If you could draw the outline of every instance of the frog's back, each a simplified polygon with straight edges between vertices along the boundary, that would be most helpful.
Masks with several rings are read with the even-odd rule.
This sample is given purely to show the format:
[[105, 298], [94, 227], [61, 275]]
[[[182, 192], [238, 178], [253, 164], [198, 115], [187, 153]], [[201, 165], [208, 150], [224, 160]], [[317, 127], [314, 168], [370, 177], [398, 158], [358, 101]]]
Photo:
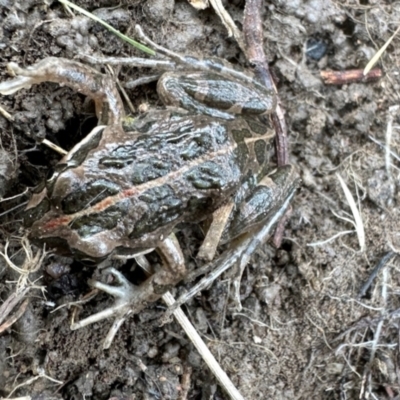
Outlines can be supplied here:
[[60, 165], [60, 170], [47, 186], [46, 192], [39, 195], [48, 199], [49, 210], [32, 225], [32, 236], [44, 240], [50, 237], [62, 238], [73, 254], [89, 254], [96, 243], [101, 243], [104, 249], [94, 249], [93, 254], [107, 255], [116, 248], [126, 249], [156, 247], [157, 243], [170, 233], [174, 226], [181, 221], [195, 222], [204, 218], [225, 202], [233, 194], [240, 184], [248, 155], [238, 151], [239, 147], [232, 133], [234, 127], [240, 126], [240, 122], [226, 121], [199, 115], [189, 116], [166, 113], [165, 119], [146, 117], [134, 123], [134, 131], [122, 134], [120, 130], [108, 127], [89, 138], [84, 144], [70, 152]]
[[150, 234], [181, 221], [198, 221], [221, 205], [235, 190], [241, 181], [242, 173], [236, 151], [236, 144], [231, 135], [229, 123], [200, 115], [195, 116], [170, 118], [163, 121], [156, 121], [153, 125], [147, 124], [145, 134], [139, 132], [127, 136], [124, 144], [120, 143], [99, 160], [99, 169], [103, 171], [105, 179], [115, 181], [115, 176], [125, 177], [120, 191], [126, 191], [130, 211], [127, 211], [134, 222], [131, 227], [130, 238], [139, 238], [146, 234]]

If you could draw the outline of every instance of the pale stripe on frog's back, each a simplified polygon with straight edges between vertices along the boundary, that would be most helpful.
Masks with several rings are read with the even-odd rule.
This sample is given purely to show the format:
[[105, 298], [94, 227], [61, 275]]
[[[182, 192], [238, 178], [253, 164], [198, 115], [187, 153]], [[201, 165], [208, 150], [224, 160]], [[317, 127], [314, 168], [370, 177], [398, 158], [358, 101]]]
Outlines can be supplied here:
[[[55, 185], [75, 188], [69, 195], [62, 198], [59, 207], [62, 212], [63, 205], [76, 204], [76, 199], [86, 199], [82, 208], [66, 215], [61, 212], [57, 218], [54, 214], [48, 222], [41, 221], [41, 236], [50, 234], [50, 231], [66, 225], [78, 226], [78, 220], [90, 215], [98, 214], [100, 226], [102, 220], [101, 213], [107, 212], [114, 213], [115, 221], [125, 213], [128, 205], [124, 200], [129, 199], [129, 207], [142, 208], [135, 219], [140, 220], [144, 214], [149, 219], [158, 219], [148, 213], [148, 209], [141, 199], [146, 197], [150, 190], [169, 187], [181, 203], [183, 211], [177, 215], [175, 219], [182, 219], [189, 202], [195, 197], [210, 206], [208, 198], [212, 199], [211, 207], [215, 209], [221, 202], [222, 193], [233, 191], [240, 182], [241, 172], [234, 159], [236, 144], [233, 140], [226, 125], [199, 115], [195, 117], [191, 116], [191, 121], [201, 121], [204, 127], [204, 131], [188, 135], [185, 129], [194, 128], [188, 125], [181, 131], [156, 135], [141, 135], [133, 141], [128, 134], [125, 143], [114, 143], [113, 150], [120, 155], [116, 157], [111, 154], [105, 154], [102, 142], [111, 142], [104, 136], [98, 148], [94, 150], [82, 165], [64, 172]], [[108, 180], [114, 185], [118, 182], [123, 182], [123, 186], [112, 195], [107, 192], [103, 198], [98, 195], [90, 200], [86, 194], [91, 190], [90, 186]], [[79, 173], [85, 170], [85, 176], [79, 179], [82, 189], [71, 184], [74, 179], [74, 172]], [[155, 170], [152, 166], [159, 161], [165, 164], [166, 168]], [[144, 170], [147, 166], [150, 170], [150, 174], [138, 174], [137, 170]], [[215, 174], [209, 181], [204, 179], [210, 171]], [[87, 230], [87, 234], [95, 234], [96, 228]], [[94, 165], [93, 160], [98, 160], [98, 166]], [[95, 224], [93, 218], [88, 223]], [[191, 215], [196, 210], [190, 209]], [[105, 131], [104, 135], [113, 133]], [[91, 172], [91, 167], [96, 168]]]

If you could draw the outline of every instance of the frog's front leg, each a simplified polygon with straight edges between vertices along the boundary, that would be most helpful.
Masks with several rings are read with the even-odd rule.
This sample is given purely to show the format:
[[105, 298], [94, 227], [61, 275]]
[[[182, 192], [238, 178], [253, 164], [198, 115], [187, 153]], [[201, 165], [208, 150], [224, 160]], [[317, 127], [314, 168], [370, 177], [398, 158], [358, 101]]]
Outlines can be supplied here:
[[96, 113], [99, 119], [99, 124], [106, 124], [108, 125], [119, 124], [124, 115], [124, 107], [114, 82], [110, 77], [99, 72], [94, 69], [79, 62], [62, 58], [48, 57], [25, 69], [20, 67], [15, 63], [9, 63], [8, 68], [9, 72], [17, 77], [11, 80], [0, 83], [0, 93], [4, 95], [11, 94], [23, 88], [29, 87], [33, 84], [38, 84], [44, 82], [52, 82], [67, 86], [93, 99], [96, 106]]
[[116, 318], [105, 340], [104, 349], [109, 347], [117, 331], [127, 316], [132, 313], [138, 313], [149, 304], [156, 301], [165, 293], [183, 279], [186, 274], [186, 269], [182, 252], [179, 243], [174, 235], [171, 235], [160, 243], [157, 250], [163, 261], [163, 267], [152, 275], [140, 286], [136, 286], [132, 284], [118, 271], [114, 269], [105, 270], [113, 275], [119, 285], [115, 286], [96, 281], [89, 281], [91, 286], [114, 296], [115, 300], [114, 304], [98, 313], [72, 324], [71, 329], [75, 330], [95, 322], [112, 317]]

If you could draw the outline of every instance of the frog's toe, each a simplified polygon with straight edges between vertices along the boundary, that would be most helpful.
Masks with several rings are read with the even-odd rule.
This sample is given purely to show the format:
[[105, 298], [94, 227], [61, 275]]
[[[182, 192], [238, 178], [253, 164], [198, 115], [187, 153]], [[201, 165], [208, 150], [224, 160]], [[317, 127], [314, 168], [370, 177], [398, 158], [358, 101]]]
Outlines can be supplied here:
[[89, 281], [90, 286], [94, 287], [111, 295], [115, 298], [114, 304], [97, 313], [79, 321], [71, 323], [71, 329], [74, 330], [81, 328], [95, 322], [114, 317], [114, 321], [108, 333], [103, 346], [104, 349], [109, 348], [116, 334], [128, 315], [134, 311], [132, 305], [135, 301], [138, 293], [138, 288], [132, 284], [117, 270], [113, 268], [109, 268], [104, 271], [110, 274], [115, 278], [117, 285], [110, 285], [94, 280]]
[[130, 302], [134, 296], [134, 294], [136, 287], [132, 284], [125, 278], [123, 274], [114, 268], [108, 268], [103, 272], [110, 273], [114, 277], [118, 284], [118, 286], [109, 285], [95, 280], [90, 280], [88, 284], [93, 287], [103, 291], [115, 297], [116, 299], [116, 305]]

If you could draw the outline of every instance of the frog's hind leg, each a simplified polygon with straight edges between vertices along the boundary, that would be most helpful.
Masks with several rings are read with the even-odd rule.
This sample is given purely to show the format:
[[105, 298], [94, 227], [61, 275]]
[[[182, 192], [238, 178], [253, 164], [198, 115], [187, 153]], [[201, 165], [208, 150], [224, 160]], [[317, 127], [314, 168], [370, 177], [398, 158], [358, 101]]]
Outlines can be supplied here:
[[233, 213], [231, 218], [226, 225], [221, 240], [222, 243], [227, 243], [244, 233], [249, 231], [261, 224], [263, 224], [271, 218], [284, 201], [293, 187], [297, 187], [299, 181], [295, 168], [290, 165], [279, 167], [279, 168], [270, 175], [265, 176], [237, 206]]
[[271, 236], [274, 227], [286, 212], [299, 185], [300, 181], [294, 168], [289, 165], [280, 168], [273, 174], [262, 179], [249, 195], [244, 199], [240, 203], [225, 226], [221, 242], [231, 242], [228, 249], [215, 260], [196, 270], [186, 278], [187, 283], [203, 274], [211, 272], [181, 297], [168, 310], [163, 320], [168, 320], [169, 316], [180, 306], [192, 298], [200, 291], [207, 287], [224, 272], [235, 265], [238, 267], [238, 272], [233, 282], [234, 290], [234, 297], [237, 309], [241, 310], [240, 293], [240, 286], [242, 274], [251, 257], [259, 246]]
[[185, 281], [189, 282], [202, 274], [209, 273], [209, 275], [202, 279], [186, 293], [179, 297], [171, 307], [170, 306], [163, 318], [166, 322], [172, 313], [179, 307], [184, 304], [192, 298], [199, 292], [212, 284], [213, 281], [230, 268], [237, 264], [239, 272], [233, 282], [235, 302], [238, 310], [241, 310], [240, 293], [240, 288], [241, 276], [251, 257], [259, 246], [266, 241], [273, 231], [275, 225], [285, 213], [290, 205], [299, 184], [297, 179], [296, 184], [290, 185], [282, 202], [267, 219], [264, 224], [248, 232], [236, 240], [232, 242], [228, 250], [216, 259], [197, 270], [187, 277]]
[[34, 84], [38, 84], [44, 82], [53, 82], [68, 86], [80, 93], [87, 95], [95, 101], [97, 115], [99, 119], [99, 124], [104, 124], [111, 125], [120, 123], [124, 113], [124, 108], [120, 97], [112, 78], [99, 72], [94, 69], [79, 62], [62, 58], [48, 57], [25, 69], [12, 62], [8, 64], [8, 71], [15, 76], [12, 80], [0, 83], [0, 93], [4, 95], [11, 94], [23, 88], [29, 87]]
[[114, 304], [102, 311], [87, 318], [72, 324], [71, 329], [75, 330], [90, 324], [107, 318], [114, 317], [114, 322], [104, 342], [103, 348], [109, 348], [116, 333], [129, 314], [138, 313], [149, 304], [157, 300], [172, 287], [174, 287], [186, 274], [186, 270], [183, 255], [175, 235], [171, 235], [160, 243], [157, 249], [163, 260], [163, 267], [152, 275], [140, 286], [136, 286], [132, 284], [118, 271], [112, 268], [105, 271], [113, 275], [118, 285], [110, 285], [97, 281], [90, 281], [89, 284], [93, 287], [101, 290], [115, 297]]

